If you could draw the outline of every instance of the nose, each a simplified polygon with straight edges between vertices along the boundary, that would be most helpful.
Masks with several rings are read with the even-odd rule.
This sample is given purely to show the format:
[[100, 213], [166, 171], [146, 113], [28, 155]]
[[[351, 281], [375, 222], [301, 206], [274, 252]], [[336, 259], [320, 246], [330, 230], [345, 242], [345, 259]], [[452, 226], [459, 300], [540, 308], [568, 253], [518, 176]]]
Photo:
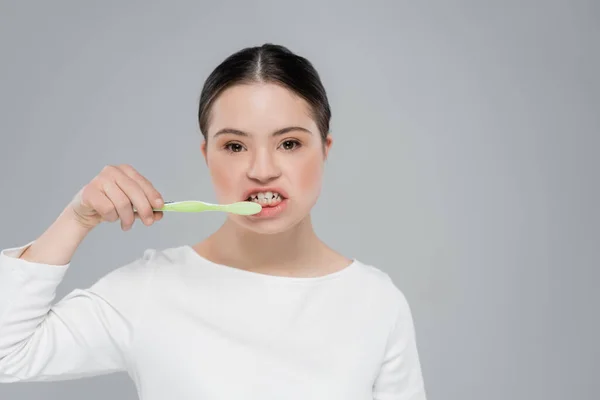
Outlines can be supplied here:
[[281, 175], [281, 171], [275, 159], [274, 155], [265, 149], [259, 149], [253, 156], [247, 171], [247, 175], [249, 179], [262, 183], [267, 183], [276, 179]]

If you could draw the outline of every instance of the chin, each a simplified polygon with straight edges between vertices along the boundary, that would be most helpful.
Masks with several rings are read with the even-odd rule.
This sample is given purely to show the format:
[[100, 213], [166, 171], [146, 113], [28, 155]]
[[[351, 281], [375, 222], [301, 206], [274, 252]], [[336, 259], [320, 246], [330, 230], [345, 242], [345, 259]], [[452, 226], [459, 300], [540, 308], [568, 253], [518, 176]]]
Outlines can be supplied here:
[[290, 230], [299, 224], [303, 220], [307, 217], [307, 213], [289, 212], [290, 210], [286, 210], [287, 212], [273, 213], [273, 215], [269, 215], [269, 213], [259, 214], [251, 216], [244, 216], [234, 215], [230, 216], [231, 219], [246, 230], [259, 234], [270, 235], [282, 233]]
[[271, 222], [253, 223], [249, 223], [246, 221], [239, 223], [241, 225], [248, 231], [258, 234], [265, 235], [274, 235], [279, 234], [285, 232], [289, 230], [295, 226], [295, 224], [285, 224], [278, 222]]
[[256, 220], [251, 220], [246, 217], [236, 216], [232, 218], [235, 222], [246, 230], [255, 233], [265, 235], [273, 235], [285, 232], [295, 227], [298, 223], [298, 221], [294, 221], [284, 218]]

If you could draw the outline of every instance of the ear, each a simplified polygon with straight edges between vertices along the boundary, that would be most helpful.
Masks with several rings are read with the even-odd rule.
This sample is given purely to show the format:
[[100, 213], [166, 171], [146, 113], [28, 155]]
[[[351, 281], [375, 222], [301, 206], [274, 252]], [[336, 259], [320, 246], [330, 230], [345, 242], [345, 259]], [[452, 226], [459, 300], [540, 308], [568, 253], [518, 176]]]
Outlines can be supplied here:
[[201, 144], [201, 151], [204, 158], [205, 159], [205, 163], [207, 163], [207, 143], [206, 139], [204, 139]]
[[327, 159], [331, 147], [333, 143], [333, 139], [331, 133], [329, 133], [326, 138], [325, 140], [324, 147], [324, 158]]

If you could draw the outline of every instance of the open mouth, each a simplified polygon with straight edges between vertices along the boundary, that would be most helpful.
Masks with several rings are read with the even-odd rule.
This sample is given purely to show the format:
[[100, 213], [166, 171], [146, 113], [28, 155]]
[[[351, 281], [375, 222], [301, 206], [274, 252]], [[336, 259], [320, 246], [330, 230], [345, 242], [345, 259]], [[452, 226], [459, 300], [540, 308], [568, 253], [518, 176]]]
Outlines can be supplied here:
[[265, 192], [255, 192], [250, 194], [246, 200], [249, 201], [259, 203], [263, 207], [275, 207], [281, 203], [286, 198], [278, 192], [268, 191]]

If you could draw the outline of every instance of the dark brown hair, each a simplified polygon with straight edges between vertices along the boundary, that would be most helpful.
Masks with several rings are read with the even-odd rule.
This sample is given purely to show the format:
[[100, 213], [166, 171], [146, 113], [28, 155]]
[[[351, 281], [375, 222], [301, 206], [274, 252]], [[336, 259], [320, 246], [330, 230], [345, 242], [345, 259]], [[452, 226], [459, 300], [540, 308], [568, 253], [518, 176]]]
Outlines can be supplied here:
[[198, 118], [201, 132], [206, 140], [210, 116], [211, 106], [220, 93], [226, 89], [236, 84], [259, 83], [274, 83], [284, 86], [307, 101], [311, 108], [324, 143], [329, 131], [331, 112], [327, 96], [319, 76], [312, 64], [305, 58], [295, 54], [285, 47], [268, 43], [261, 46], [245, 48], [231, 55], [215, 68], [204, 83], [199, 103]]

